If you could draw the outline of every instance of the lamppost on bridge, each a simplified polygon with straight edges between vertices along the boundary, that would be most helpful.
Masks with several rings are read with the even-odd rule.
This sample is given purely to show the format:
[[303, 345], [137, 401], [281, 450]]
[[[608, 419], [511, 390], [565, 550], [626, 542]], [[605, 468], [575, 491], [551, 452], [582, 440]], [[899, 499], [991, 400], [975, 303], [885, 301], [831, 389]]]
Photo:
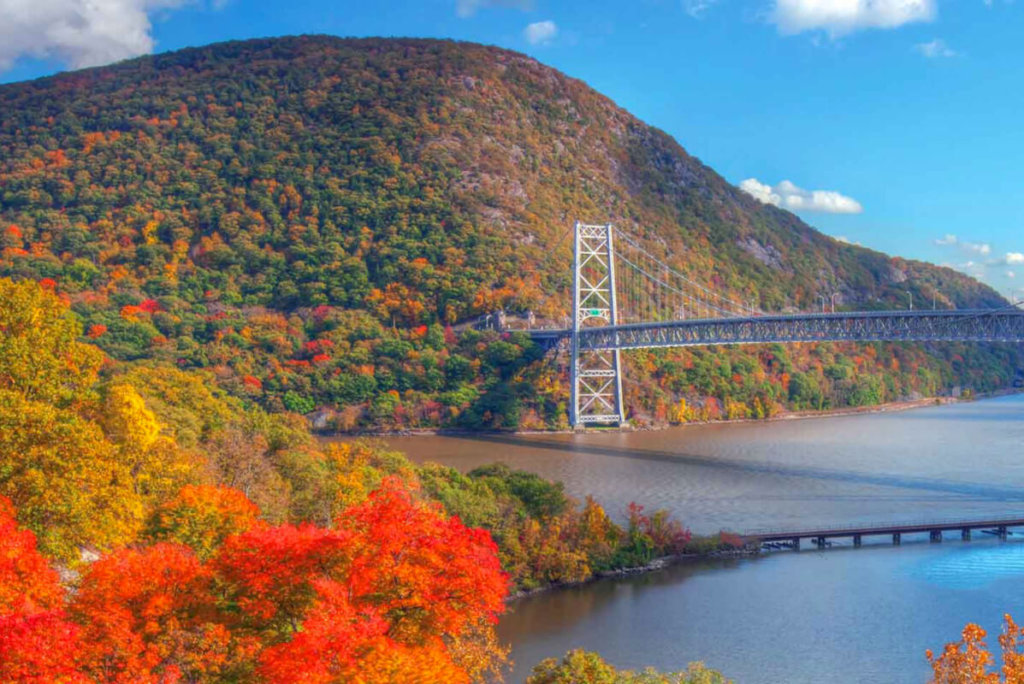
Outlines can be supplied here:
[[835, 297], [841, 293], [838, 292], [833, 292], [831, 295], [830, 299], [831, 303], [831, 313], [835, 314]]
[[908, 290], [908, 291], [905, 292], [908, 294], [909, 302], [909, 310], [912, 311], [913, 309], [913, 299], [912, 292]]

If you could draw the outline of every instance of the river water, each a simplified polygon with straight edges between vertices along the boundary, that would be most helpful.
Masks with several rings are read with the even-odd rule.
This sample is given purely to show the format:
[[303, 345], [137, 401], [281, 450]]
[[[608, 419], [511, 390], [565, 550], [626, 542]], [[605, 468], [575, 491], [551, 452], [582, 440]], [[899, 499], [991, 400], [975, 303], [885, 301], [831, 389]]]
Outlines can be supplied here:
[[[579, 647], [598, 651], [618, 667], [678, 669], [698, 659], [742, 683], [925, 682], [930, 672], [923, 652], [957, 638], [966, 621], [979, 622], [995, 637], [1004, 611], [1024, 620], [1024, 544], [1019, 536], [1002, 543], [975, 533], [975, 542], [949, 539], [940, 545], [911, 537], [895, 549], [880, 539], [865, 538], [865, 547], [852, 550], [845, 541], [831, 549], [771, 552], [755, 558], [686, 564], [659, 572], [543, 594], [515, 602], [498, 627], [517, 664], [509, 682], [522, 682], [535, 662]], [[907, 411], [779, 422], [696, 426], [656, 432], [556, 435], [394, 438], [388, 442], [417, 461], [436, 461], [464, 469], [498, 460], [564, 482], [569, 493], [578, 497], [591, 493], [615, 516], [633, 499], [651, 508], [668, 508], [696, 532], [735, 531], [814, 525], [1024, 515], [1024, 396]]]

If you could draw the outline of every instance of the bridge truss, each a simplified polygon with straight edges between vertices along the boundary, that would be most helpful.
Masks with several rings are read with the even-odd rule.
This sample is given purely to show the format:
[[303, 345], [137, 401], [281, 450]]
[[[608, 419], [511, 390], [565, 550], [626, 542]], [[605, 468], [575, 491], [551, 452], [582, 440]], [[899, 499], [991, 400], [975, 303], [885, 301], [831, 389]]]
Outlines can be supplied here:
[[[620, 350], [665, 347], [827, 341], [963, 341], [1024, 342], [1024, 312], [1015, 306], [989, 310], [945, 310], [778, 314], [765, 314], [749, 304], [690, 278], [641, 245], [640, 240], [610, 224], [592, 225], [575, 223], [574, 293], [571, 329], [567, 331], [571, 349], [571, 424], [575, 427], [597, 424], [621, 424], [625, 421]], [[536, 331], [539, 336], [550, 337], [552, 331]]]

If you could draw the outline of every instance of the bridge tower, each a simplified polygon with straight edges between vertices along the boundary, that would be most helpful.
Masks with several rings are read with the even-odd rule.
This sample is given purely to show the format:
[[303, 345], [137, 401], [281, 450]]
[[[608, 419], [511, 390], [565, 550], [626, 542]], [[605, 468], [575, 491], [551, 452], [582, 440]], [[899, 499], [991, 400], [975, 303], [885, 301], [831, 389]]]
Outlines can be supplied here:
[[575, 429], [591, 424], [623, 424], [625, 420], [622, 396], [620, 354], [618, 349], [595, 351], [579, 349], [579, 333], [582, 328], [617, 324], [618, 317], [615, 284], [615, 266], [612, 224], [589, 225], [576, 221], [574, 229], [574, 293], [571, 340], [571, 407], [570, 422]]

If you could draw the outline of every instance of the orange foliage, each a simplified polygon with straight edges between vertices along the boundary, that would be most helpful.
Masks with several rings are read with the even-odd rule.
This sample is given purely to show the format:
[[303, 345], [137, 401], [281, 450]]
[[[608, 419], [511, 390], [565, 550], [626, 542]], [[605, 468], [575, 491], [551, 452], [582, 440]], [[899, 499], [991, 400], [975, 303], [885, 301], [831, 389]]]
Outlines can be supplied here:
[[219, 487], [187, 487], [154, 514], [149, 533], [153, 546], [118, 550], [86, 567], [65, 619], [57, 577], [37, 552], [33, 534], [16, 529], [10, 504], [0, 499], [0, 681], [94, 682], [133, 684], [217, 681], [327, 682], [467, 684], [505, 659], [492, 628], [504, 606], [508, 578], [500, 570], [496, 547], [487, 532], [467, 528], [456, 518], [448, 518], [437, 504], [424, 503], [399, 479], [391, 477], [364, 502], [341, 513], [333, 530], [308, 525], [271, 527], [256, 522], [256, 508], [239, 492]]
[[160, 683], [180, 680], [193, 681], [201, 675], [219, 672], [228, 662], [229, 631], [222, 625], [214, 622], [212, 576], [189, 547], [170, 543], [159, 543], [143, 550], [127, 549], [115, 552], [91, 565], [83, 576], [81, 586], [71, 605], [71, 613], [82, 626], [82, 669], [92, 678], [99, 681]]
[[1004, 628], [999, 640], [1002, 652], [1003, 665], [1000, 672], [990, 672], [989, 668], [994, 662], [994, 656], [988, 651], [985, 641], [986, 631], [978, 625], [971, 623], [965, 626], [960, 641], [946, 644], [941, 655], [937, 657], [928, 649], [926, 655], [933, 669], [933, 684], [1024, 684], [1024, 627], [1017, 625], [1008, 613], [1004, 618]]
[[143, 312], [143, 311], [140, 307], [132, 305], [126, 305], [121, 308], [120, 313], [121, 318], [128, 320], [135, 320], [137, 316]]
[[9, 500], [0, 495], [0, 614], [30, 613], [60, 607], [62, 595], [56, 574], [36, 548], [36, 537], [31, 531], [21, 529], [17, 526], [14, 509]]
[[9, 682], [38, 681], [75, 683], [87, 681], [76, 670], [78, 629], [67, 621], [62, 610], [63, 598], [57, 575], [38, 551], [34, 534], [17, 526], [13, 507], [6, 498], [0, 496], [0, 681]]
[[157, 508], [150, 517], [146, 534], [153, 541], [171, 541], [187, 545], [203, 559], [213, 554], [229, 536], [244, 533], [258, 525], [259, 509], [242, 492], [228, 487], [203, 485], [197, 486], [190, 485], [184, 487], [174, 498]]

